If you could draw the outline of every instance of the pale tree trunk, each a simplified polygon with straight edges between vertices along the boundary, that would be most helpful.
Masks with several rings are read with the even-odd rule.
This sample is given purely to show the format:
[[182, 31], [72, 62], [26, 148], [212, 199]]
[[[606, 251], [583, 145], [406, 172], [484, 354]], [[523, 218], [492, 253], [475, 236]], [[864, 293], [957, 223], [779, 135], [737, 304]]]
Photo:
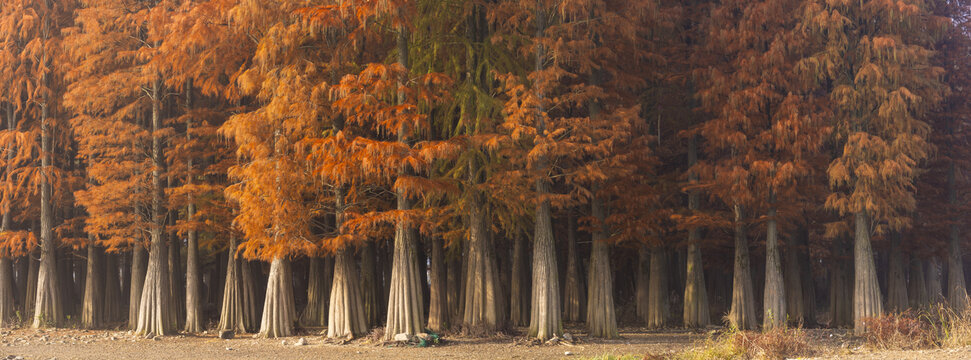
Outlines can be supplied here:
[[487, 214], [482, 201], [477, 195], [473, 195], [473, 199], [470, 205], [470, 213], [469, 217], [470, 225], [469, 250], [466, 257], [465, 304], [464, 308], [463, 325], [471, 327], [479, 327], [489, 330], [502, 329], [505, 325], [505, 313], [502, 307], [502, 297], [492, 238], [488, 233]]
[[132, 248], [130, 277], [129, 286], [129, 303], [128, 326], [132, 329], [137, 329], [141, 295], [143, 288], [146, 271], [146, 266], [145, 251], [141, 245], [135, 244]]
[[443, 240], [439, 237], [432, 237], [431, 242], [431, 267], [429, 276], [430, 284], [430, 301], [427, 328], [433, 331], [440, 332], [446, 329], [448, 323], [449, 313], [447, 305], [446, 270], [445, 266]]
[[243, 333], [247, 332], [247, 328], [244, 318], [245, 309], [244, 304], [243, 283], [242, 270], [247, 264], [236, 256], [237, 244], [236, 234], [231, 232], [230, 236], [229, 253], [224, 284], [224, 288], [221, 306], [220, 317], [217, 329], [221, 331], [232, 331], [236, 333]]
[[359, 278], [354, 257], [348, 249], [340, 249], [336, 255], [334, 273], [334, 279], [330, 295], [330, 302], [327, 331], [327, 338], [345, 338], [349, 339], [366, 333], [368, 329], [365, 317], [359, 282]]
[[929, 259], [926, 268], [926, 284], [929, 301], [934, 304], [941, 303], [944, 301], [942, 282], [943, 273], [940, 258], [936, 256]]
[[910, 307], [917, 309], [923, 308], [929, 305], [928, 293], [926, 288], [923, 262], [916, 256], [912, 255], [910, 259], [910, 266], [908, 286], [908, 296], [910, 303]]
[[101, 249], [94, 242], [94, 237], [89, 235], [89, 242], [87, 250], [87, 261], [86, 265], [87, 271], [82, 310], [82, 327], [88, 329], [95, 329], [101, 327], [104, 321], [105, 313], [104, 291], [105, 287], [103, 283], [102, 264], [101, 260], [103, 256]]
[[863, 320], [867, 318], [879, 317], [883, 313], [881, 298], [870, 240], [870, 224], [868, 216], [865, 212], [854, 213], [855, 227], [854, 251], [855, 267], [855, 280], [853, 308], [854, 330], [857, 335], [861, 335], [866, 329]]
[[588, 303], [586, 321], [590, 336], [611, 339], [619, 337], [616, 321], [615, 308], [613, 297], [613, 279], [611, 274], [609, 246], [606, 242], [607, 235], [604, 222], [606, 218], [606, 213], [602, 201], [595, 195], [591, 200], [591, 213], [599, 221], [599, 227], [592, 233], [592, 248], [591, 252], [588, 287]]
[[41, 105], [41, 144], [40, 207], [40, 242], [41, 252], [36, 291], [33, 322], [32, 327], [37, 328], [45, 326], [57, 326], [61, 323], [63, 316], [55, 255], [56, 251], [55, 242], [53, 235], [53, 211], [51, 201], [51, 186], [50, 182], [51, 162], [50, 155], [52, 151], [49, 123], [47, 116], [48, 110], [46, 105]]
[[360, 251], [361, 263], [360, 276], [361, 274], [361, 292], [366, 321], [369, 326], [376, 326], [380, 324], [381, 320], [380, 287], [378, 273], [376, 269], [376, 256], [374, 244], [366, 243]]
[[[201, 291], [201, 278], [199, 262], [197, 231], [191, 224], [194, 220], [196, 207], [191, 192], [187, 196], [186, 221], [192, 226], [187, 232], [185, 301], [185, 325], [184, 330], [189, 333], [198, 333], [204, 330], [204, 321]], [[192, 111], [192, 82], [190, 78], [185, 85], [185, 91], [186, 111]], [[190, 156], [186, 159], [187, 167], [186, 185], [193, 186], [194, 159]], [[192, 116], [186, 116], [186, 141], [192, 141]]]
[[[767, 216], [766, 261], [766, 267], [765, 286], [763, 296], [763, 303], [764, 307], [763, 318], [763, 331], [767, 331], [785, 326], [786, 318], [786, 305], [785, 288], [781, 268], [781, 264], [779, 252], [776, 213], [775, 205], [770, 205]], [[770, 196], [769, 203], [774, 203], [774, 196]]]
[[647, 327], [653, 329], [663, 328], [667, 322], [670, 308], [669, 299], [669, 288], [667, 252], [663, 247], [658, 246], [651, 249], [650, 260], [650, 266], [648, 298], [648, 307], [646, 323]]
[[[948, 301], [952, 309], [959, 314], [963, 314], [968, 310], [969, 302], [965, 281], [965, 276], [963, 268], [963, 250], [961, 243], [960, 225], [962, 222], [957, 215], [952, 219], [949, 229], [948, 274]], [[958, 205], [958, 193], [956, 181], [956, 167], [954, 161], [952, 161], [948, 171], [948, 195], [949, 203], [953, 206]]]
[[275, 258], [271, 263], [264, 304], [261, 325], [259, 333], [259, 337], [270, 338], [292, 336], [296, 316], [291, 279], [289, 260], [281, 258]]
[[[792, 232], [789, 240], [786, 245], [785, 257], [786, 257], [784, 274], [785, 280], [785, 288], [786, 308], [789, 324], [800, 326], [807, 324], [805, 306], [805, 296], [803, 291], [803, 287], [801, 269], [802, 264], [799, 254], [799, 247], [801, 243], [798, 238], [803, 235], [801, 230]], [[811, 284], [806, 284], [806, 286], [811, 286]]]
[[566, 263], [563, 299], [563, 305], [564, 309], [563, 320], [570, 322], [579, 322], [583, 317], [583, 310], [585, 306], [585, 301], [582, 281], [581, 281], [576, 244], [576, 223], [572, 211], [567, 220], [567, 256]]
[[[402, 333], [412, 335], [422, 332], [424, 321], [422, 291], [421, 281], [424, 276], [418, 272], [417, 253], [418, 249], [416, 235], [411, 223], [399, 221], [395, 228], [394, 251], [393, 256], [387, 309], [385, 339], [390, 340], [397, 334]], [[398, 63], [408, 70], [408, 35], [406, 30], [402, 27], [397, 29], [397, 41]], [[396, 192], [397, 210], [406, 211], [412, 208], [411, 201], [403, 191]], [[406, 145], [409, 141], [403, 127], [398, 133], [398, 141]], [[398, 98], [399, 103], [405, 102], [404, 94], [399, 91]]]
[[[709, 306], [706, 289], [700, 248], [699, 229], [691, 226], [688, 230], [688, 245], [686, 259], [686, 274], [683, 304], [683, 321], [686, 328], [699, 328], [706, 327], [710, 322]], [[694, 166], [697, 161], [696, 139], [692, 135], [689, 139], [688, 159], [689, 167]], [[700, 200], [697, 190], [690, 190], [688, 197], [688, 209], [693, 212], [699, 210]], [[689, 171], [689, 182], [693, 184], [697, 182], [697, 175]]]
[[891, 233], [891, 246], [888, 267], [888, 292], [887, 307], [890, 312], [900, 312], [904, 311], [908, 308], [909, 304], [907, 296], [907, 279], [904, 272], [903, 256], [901, 244], [901, 235], [897, 232]]
[[121, 286], [119, 279], [119, 268], [117, 259], [119, 255], [107, 252], [104, 256], [104, 319], [106, 323], [110, 323], [122, 320], [122, 308], [123, 310]]
[[648, 247], [643, 245], [638, 248], [638, 256], [637, 269], [635, 282], [635, 295], [636, 311], [637, 317], [646, 323], [648, 318], [649, 306], [649, 293], [650, 289], [649, 285], [650, 275], [650, 251]]
[[171, 307], [168, 258], [167, 250], [168, 245], [165, 239], [165, 201], [161, 170], [164, 164], [161, 133], [162, 127], [160, 110], [161, 84], [157, 81], [152, 84], [152, 148], [151, 157], [152, 165], [151, 180], [151, 227], [149, 232], [151, 240], [148, 263], [139, 306], [137, 326], [135, 331], [137, 335], [152, 335], [159, 336], [171, 334], [175, 331], [177, 321]]
[[735, 223], [734, 236], [735, 241], [733, 283], [732, 290], [731, 307], [728, 317], [731, 327], [741, 330], [754, 330], [758, 327], [755, 309], [755, 298], [752, 281], [749, 250], [742, 206], [735, 203], [734, 208]]
[[331, 292], [331, 290], [327, 283], [325, 267], [326, 263], [324, 259], [319, 257], [310, 257], [307, 292], [307, 303], [300, 318], [301, 325], [305, 327], [321, 327], [327, 324], [327, 300]]

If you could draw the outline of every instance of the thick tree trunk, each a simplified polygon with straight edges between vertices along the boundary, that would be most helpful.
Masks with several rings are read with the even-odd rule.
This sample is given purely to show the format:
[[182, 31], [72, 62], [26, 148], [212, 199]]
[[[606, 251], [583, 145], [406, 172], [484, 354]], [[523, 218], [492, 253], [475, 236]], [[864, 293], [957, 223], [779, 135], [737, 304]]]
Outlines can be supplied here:
[[170, 294], [168, 264], [168, 247], [160, 229], [153, 229], [151, 245], [146, 273], [139, 303], [136, 331], [135, 335], [151, 336], [149, 335], [159, 336], [168, 335], [174, 333], [177, 325], [170, 303]]
[[248, 265], [236, 256], [237, 242], [235, 234], [230, 234], [229, 254], [226, 269], [224, 288], [219, 321], [217, 329], [221, 331], [229, 330], [238, 333], [243, 333], [247, 332], [247, 327], [244, 318], [246, 311], [244, 304], [243, 275], [242, 277], [243, 268]]
[[469, 217], [470, 225], [469, 250], [466, 254], [465, 304], [464, 308], [463, 325], [471, 327], [479, 327], [487, 330], [502, 329], [505, 325], [505, 314], [501, 300], [503, 296], [501, 292], [492, 237], [488, 233], [486, 214], [482, 201], [473, 195]]
[[252, 332], [258, 331], [262, 314], [260, 305], [264, 300], [260, 295], [265, 293], [265, 289], [259, 286], [257, 282], [262, 283], [262, 277], [258, 271], [259, 263], [247, 261], [238, 257], [236, 266], [242, 270], [238, 273], [241, 277], [240, 288], [242, 296], [243, 316], [243, 324], [247, 331]]
[[581, 281], [578, 257], [576, 246], [576, 222], [572, 213], [568, 216], [567, 223], [567, 257], [566, 262], [563, 301], [564, 312], [563, 317], [564, 321], [573, 322], [577, 322], [583, 319], [583, 310], [586, 305], [582, 281]]
[[32, 319], [34, 315], [34, 309], [36, 302], [37, 287], [40, 264], [39, 260], [40, 256], [40, 249], [36, 248], [29, 254], [28, 276], [24, 306], [24, 314]]
[[[187, 233], [185, 305], [185, 331], [189, 333], [197, 333], [204, 331], [204, 319], [201, 292], [201, 278], [199, 261], [197, 232], [194, 228], [190, 228]], [[191, 193], [187, 197], [186, 219], [190, 224], [194, 221], [195, 209], [194, 199]], [[187, 165], [187, 171], [186, 182], [190, 187], [193, 183], [193, 175], [194, 159], [190, 156], [186, 159]], [[186, 110], [190, 111], [192, 107], [192, 82], [190, 78], [186, 84]], [[191, 133], [193, 124], [191, 116], [186, 116], [186, 141], [192, 141]]]
[[[686, 259], [686, 265], [685, 284], [683, 304], [683, 320], [685, 327], [694, 328], [706, 327], [710, 322], [709, 307], [705, 283], [700, 247], [699, 230], [696, 226], [688, 229], [688, 245]], [[696, 141], [694, 137], [689, 138], [688, 165], [693, 167], [697, 160]], [[688, 196], [688, 207], [690, 211], [697, 211], [700, 204], [699, 193], [695, 190], [691, 190]], [[697, 180], [697, 175], [689, 172], [689, 182], [694, 184]]]
[[817, 320], [816, 285], [812, 269], [812, 260], [809, 245], [809, 230], [804, 226], [799, 228], [800, 236], [798, 237], [799, 245], [799, 257], [800, 275], [803, 293], [803, 326], [808, 327], [814, 327], [818, 324]]
[[[184, 279], [182, 275], [183, 266], [181, 263], [181, 242], [173, 231], [169, 239], [168, 260], [170, 298], [169, 298], [172, 315], [176, 320], [176, 329], [180, 329], [184, 328], [184, 320], [186, 319], [185, 308], [185, 299], [184, 295], [185, 285]], [[175, 215], [170, 213], [171, 224], [174, 229], [175, 221]]]
[[833, 260], [830, 270], [830, 315], [831, 319], [829, 327], [846, 327], [852, 325], [853, 317], [853, 310], [851, 302], [853, 291], [853, 268], [848, 260], [842, 258], [847, 255], [846, 245], [844, 239], [839, 239], [833, 242], [836, 249], [836, 255]]
[[376, 258], [375, 245], [368, 243], [362, 247], [360, 252], [361, 262], [360, 277], [361, 275], [361, 293], [365, 315], [365, 319], [368, 326], [377, 326], [381, 323], [382, 307], [380, 299], [381, 294], [380, 277], [376, 269]]
[[17, 258], [15, 265], [16, 272], [15, 277], [17, 309], [21, 312], [22, 315], [29, 315], [26, 310], [27, 288], [30, 258], [29, 255], [23, 256]]
[[664, 327], [668, 320], [670, 307], [669, 303], [668, 268], [667, 250], [661, 247], [655, 247], [651, 249], [650, 258], [650, 266], [648, 298], [648, 305], [646, 322], [647, 328], [656, 329]]
[[129, 309], [128, 320], [129, 328], [136, 329], [138, 325], [138, 321], [141, 295], [143, 288], [146, 275], [147, 266], [145, 256], [145, 251], [141, 245], [135, 244], [132, 249], [130, 278], [129, 285]]
[[512, 262], [510, 292], [510, 306], [511, 310], [510, 323], [514, 326], [528, 326], [529, 314], [530, 275], [529, 264], [525, 239], [521, 236], [517, 236], [514, 240]]
[[854, 258], [855, 265], [854, 311], [853, 315], [855, 332], [858, 336], [866, 330], [863, 319], [880, 316], [883, 312], [881, 298], [870, 240], [870, 224], [868, 215], [864, 212], [854, 214], [855, 221]]
[[326, 278], [325, 270], [326, 262], [324, 258], [316, 257], [310, 257], [307, 292], [307, 303], [300, 318], [301, 325], [305, 327], [321, 327], [327, 325], [327, 302], [331, 292], [330, 287]]
[[121, 288], [119, 278], [119, 267], [117, 259], [119, 255], [111, 253], [104, 253], [104, 275], [103, 279], [104, 283], [104, 298], [103, 315], [106, 323], [111, 323], [122, 320], [122, 312], [123, 308]]
[[277, 258], [272, 261], [268, 280], [259, 336], [266, 338], [286, 337], [292, 335], [296, 316], [289, 260]]
[[444, 253], [443, 240], [438, 237], [432, 237], [431, 242], [431, 267], [429, 276], [430, 284], [430, 302], [427, 328], [433, 331], [440, 332], [446, 329], [448, 324], [449, 313], [447, 305], [448, 301], [447, 295], [446, 268], [444, 257]]
[[[766, 247], [766, 272], [764, 293], [763, 300], [764, 309], [763, 316], [763, 330], [767, 331], [785, 326], [786, 318], [786, 304], [785, 289], [778, 246], [778, 235], [776, 215], [776, 209], [770, 206], [768, 213]], [[770, 196], [770, 202], [774, 202], [774, 197]]]
[[87, 270], [82, 309], [82, 327], [88, 329], [96, 329], [103, 325], [105, 305], [104, 298], [104, 291], [105, 287], [103, 283], [104, 277], [102, 273], [102, 264], [101, 259], [103, 255], [101, 250], [98, 246], [94, 244], [93, 237], [89, 236], [89, 242], [87, 252]]
[[741, 205], [736, 204], [734, 208], [735, 218], [734, 232], [735, 244], [735, 250], [731, 308], [728, 317], [731, 327], [741, 330], [755, 330], [758, 325], [755, 310], [755, 298], [752, 281], [750, 262], [750, 258], [743, 212]]
[[14, 293], [15, 289], [12, 263], [10, 257], [0, 257], [0, 327], [6, 327], [11, 325], [16, 316], [16, 309], [14, 303]]
[[48, 110], [46, 105], [41, 105], [41, 145], [40, 208], [40, 242], [41, 252], [36, 291], [33, 321], [32, 328], [39, 328], [45, 326], [57, 326], [61, 323], [63, 316], [55, 254], [56, 250], [55, 241], [53, 237], [53, 211], [51, 201], [50, 169], [51, 163], [50, 155], [52, 151], [50, 132], [47, 115]]
[[[799, 247], [801, 243], [799, 239], [802, 235], [802, 230], [791, 232], [790, 239], [787, 241], [785, 253], [786, 260], [784, 266], [786, 308], [788, 319], [788, 323], [793, 325], [802, 326], [806, 324], [805, 298], [803, 287], [801, 269], [802, 266]], [[811, 286], [811, 284], [805, 284], [805, 286]]]
[[923, 261], [916, 256], [911, 255], [909, 267], [910, 266], [908, 286], [908, 296], [910, 303], [910, 307], [917, 309], [923, 308], [929, 305], [928, 293], [926, 288]]
[[907, 296], [907, 279], [905, 275], [900, 234], [896, 232], [891, 234], [891, 247], [888, 262], [888, 290], [887, 307], [889, 311], [896, 312], [901, 312], [905, 310], [909, 307], [909, 302]]
[[926, 268], [926, 284], [929, 301], [934, 304], [941, 303], [944, 301], [943, 287], [942, 286], [943, 278], [942, 265], [939, 257], [934, 256], [928, 260]]
[[[969, 310], [969, 301], [965, 281], [965, 276], [963, 268], [963, 250], [961, 243], [960, 224], [964, 223], [956, 216], [952, 219], [949, 229], [948, 274], [948, 301], [952, 309], [957, 313], [962, 314]], [[958, 205], [958, 191], [957, 191], [955, 163], [952, 160], [948, 172], [948, 195], [949, 203], [953, 206]]]
[[590, 336], [611, 339], [619, 337], [616, 320], [613, 292], [613, 279], [611, 273], [609, 246], [606, 242], [607, 235], [604, 222], [607, 215], [602, 201], [595, 196], [591, 201], [592, 214], [598, 221], [600, 225], [592, 234], [592, 246], [590, 262], [588, 287], [589, 286], [586, 320]]
[[448, 270], [446, 276], [446, 280], [447, 284], [446, 288], [448, 305], [448, 316], [450, 324], [457, 324], [461, 323], [464, 312], [461, 311], [464, 300], [462, 296], [462, 279], [464, 266], [462, 266], [464, 255], [457, 251], [453, 251], [453, 255], [448, 258], [447, 263]]
[[[385, 338], [389, 340], [401, 333], [412, 335], [422, 332], [424, 320], [423, 304], [420, 281], [422, 277], [418, 270], [417, 261], [417, 246], [414, 231], [410, 228], [410, 224], [399, 223], [396, 227], [390, 284]], [[411, 208], [409, 202], [402, 193], [398, 195], [398, 209], [403, 210]]]
[[330, 295], [329, 317], [327, 331], [327, 338], [345, 338], [349, 339], [366, 333], [368, 329], [365, 316], [354, 256], [346, 248], [337, 252], [335, 261], [334, 280]]
[[640, 246], [638, 250], [638, 258], [635, 282], [635, 304], [637, 317], [646, 323], [648, 318], [650, 282], [650, 249], [646, 246]]

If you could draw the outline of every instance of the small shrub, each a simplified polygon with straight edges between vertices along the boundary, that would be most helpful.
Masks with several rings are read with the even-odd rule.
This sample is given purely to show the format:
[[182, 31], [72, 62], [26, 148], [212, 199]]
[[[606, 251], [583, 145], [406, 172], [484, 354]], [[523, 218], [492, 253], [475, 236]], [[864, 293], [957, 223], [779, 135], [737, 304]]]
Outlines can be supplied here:
[[745, 331], [730, 331], [716, 338], [708, 338], [704, 344], [694, 349], [679, 354], [674, 358], [684, 360], [719, 359], [780, 359], [811, 356], [817, 353], [817, 349], [809, 340], [807, 335], [800, 329], [777, 329], [765, 333]]
[[939, 343], [936, 323], [940, 323], [931, 313], [920, 314], [910, 311], [900, 313], [890, 314], [875, 318], [867, 318], [863, 319], [865, 330], [861, 336], [868, 347], [883, 350], [907, 350], [931, 347]]

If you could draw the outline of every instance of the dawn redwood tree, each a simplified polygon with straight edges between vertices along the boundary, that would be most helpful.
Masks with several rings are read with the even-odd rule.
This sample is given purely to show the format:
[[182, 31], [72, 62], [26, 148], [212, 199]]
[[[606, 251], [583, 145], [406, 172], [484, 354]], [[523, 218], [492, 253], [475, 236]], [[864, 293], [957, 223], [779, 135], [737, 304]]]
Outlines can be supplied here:
[[915, 208], [914, 183], [920, 162], [928, 158], [929, 151], [927, 113], [941, 98], [942, 85], [938, 80], [943, 69], [930, 65], [934, 34], [923, 30], [942, 26], [946, 20], [930, 14], [926, 3], [909, 4], [903, 9], [889, 2], [841, 3], [811, 2], [803, 10], [805, 15], [799, 27], [809, 34], [814, 51], [799, 64], [824, 93], [832, 110], [837, 152], [827, 170], [832, 193], [826, 200], [825, 206], [852, 220], [855, 271], [853, 311], [854, 329], [859, 334], [866, 330], [863, 318], [881, 316], [883, 308], [870, 237], [909, 227], [908, 214]]

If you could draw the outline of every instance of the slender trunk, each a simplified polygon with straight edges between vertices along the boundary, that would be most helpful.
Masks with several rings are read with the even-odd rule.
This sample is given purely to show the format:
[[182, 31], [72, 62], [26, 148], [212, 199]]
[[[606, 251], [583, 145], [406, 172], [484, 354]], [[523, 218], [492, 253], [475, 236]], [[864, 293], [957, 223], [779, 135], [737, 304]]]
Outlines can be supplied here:
[[578, 256], [576, 246], [576, 222], [572, 213], [568, 216], [567, 233], [567, 259], [565, 273], [564, 291], [563, 296], [564, 316], [564, 321], [577, 322], [583, 318], [583, 309], [585, 305], [583, 286], [579, 272]]
[[[969, 310], [969, 301], [965, 281], [965, 276], [963, 268], [963, 252], [960, 226], [963, 222], [956, 214], [949, 225], [948, 277], [948, 301], [952, 309], [957, 313], [962, 314]], [[949, 166], [948, 175], [948, 195], [949, 203], [953, 206], [957, 206], [959, 202], [956, 180], [956, 167], [953, 160]]]
[[923, 262], [917, 256], [911, 255], [909, 267], [910, 266], [908, 286], [908, 296], [910, 303], [910, 307], [917, 309], [923, 308], [929, 305], [928, 293], [926, 288]]
[[[186, 319], [185, 310], [185, 300], [184, 296], [185, 284], [185, 280], [182, 274], [183, 266], [181, 263], [181, 242], [174, 230], [170, 235], [168, 254], [169, 285], [170, 291], [170, 306], [172, 311], [172, 315], [176, 320], [176, 329], [184, 329], [184, 325], [183, 321]], [[171, 224], [174, 229], [175, 221], [175, 213], [170, 213]]]
[[40, 264], [39, 260], [40, 254], [40, 248], [35, 248], [29, 255], [28, 277], [25, 297], [24, 310], [24, 314], [32, 319], [34, 315], [34, 307], [36, 304], [37, 284]]
[[650, 276], [650, 249], [646, 246], [641, 245], [638, 249], [638, 259], [635, 277], [635, 303], [637, 317], [646, 323], [648, 319], [649, 308]]
[[15, 266], [16, 272], [15, 277], [17, 297], [16, 299], [17, 303], [17, 310], [21, 311], [22, 316], [30, 314], [25, 310], [28, 308], [26, 300], [28, 296], [27, 291], [27, 286], [29, 270], [30, 257], [29, 254], [26, 256], [22, 256], [17, 258]]
[[613, 292], [613, 279], [611, 274], [609, 246], [606, 242], [607, 236], [604, 223], [607, 215], [602, 202], [596, 195], [591, 200], [592, 215], [599, 222], [599, 227], [593, 231], [588, 286], [588, 304], [586, 317], [587, 327], [591, 336], [610, 339], [619, 337], [616, 320]]
[[469, 249], [466, 259], [465, 302], [463, 324], [470, 327], [480, 327], [487, 330], [502, 329], [505, 324], [505, 315], [500, 300], [503, 296], [499, 284], [498, 272], [492, 240], [488, 233], [486, 214], [482, 200], [474, 194], [469, 214], [470, 226]]
[[[685, 284], [683, 304], [683, 320], [685, 327], [694, 328], [703, 328], [710, 324], [709, 306], [705, 284], [701, 253], [699, 243], [699, 229], [691, 226], [688, 230], [688, 245], [686, 257]], [[694, 166], [697, 161], [696, 141], [694, 137], [689, 137], [688, 166]], [[698, 210], [700, 203], [699, 193], [695, 190], [691, 190], [688, 196], [688, 209], [693, 212]], [[689, 176], [689, 183], [697, 183], [697, 175], [690, 171]]]
[[803, 310], [804, 314], [803, 319], [803, 326], [808, 327], [816, 327], [818, 323], [816, 310], [817, 306], [816, 299], [816, 285], [811, 263], [813, 263], [809, 246], [809, 230], [804, 226], [799, 229], [800, 233], [799, 240], [799, 252], [801, 261], [799, 263], [801, 271], [800, 275], [801, 279], [803, 296]]
[[437, 237], [432, 237], [431, 244], [430, 294], [430, 302], [427, 328], [433, 331], [440, 332], [446, 329], [448, 322], [448, 315], [446, 281], [446, 271], [444, 257], [443, 239]]
[[904, 271], [903, 255], [901, 245], [901, 235], [897, 232], [891, 233], [891, 247], [888, 262], [888, 290], [887, 307], [889, 311], [896, 312], [901, 312], [905, 310], [909, 307], [909, 302], [907, 296], [907, 280]]
[[[190, 225], [187, 235], [186, 266], [185, 301], [185, 331], [189, 333], [197, 333], [204, 331], [204, 318], [201, 293], [201, 278], [199, 261], [197, 232], [192, 224], [194, 220], [196, 207], [191, 191], [187, 196], [186, 220]], [[186, 158], [187, 168], [186, 184], [191, 187], [193, 183], [194, 173], [194, 159], [190, 156]], [[192, 81], [190, 78], [186, 84], [186, 111], [192, 111]], [[186, 116], [186, 142], [192, 142], [192, 116]]]
[[55, 255], [56, 249], [53, 234], [53, 211], [51, 203], [51, 186], [49, 176], [51, 176], [51, 162], [50, 155], [52, 151], [47, 105], [41, 105], [41, 144], [40, 207], [40, 242], [41, 252], [36, 291], [33, 322], [32, 327], [37, 328], [45, 326], [57, 326], [61, 323], [63, 316]]
[[447, 314], [450, 324], [454, 324], [461, 323], [464, 313], [460, 310], [462, 307], [463, 299], [461, 295], [461, 289], [463, 271], [462, 262], [463, 256], [454, 253], [447, 260], [447, 264], [448, 270], [446, 276], [446, 288], [448, 305], [447, 306], [448, 312]]
[[855, 223], [855, 238], [854, 245], [855, 279], [853, 315], [855, 333], [860, 336], [866, 329], [862, 319], [882, 316], [881, 294], [877, 281], [877, 276], [870, 241], [870, 225], [868, 215], [864, 212], [854, 213]]
[[[387, 310], [385, 337], [388, 341], [400, 333], [413, 335], [422, 331], [424, 321], [422, 291], [422, 274], [418, 272], [417, 256], [418, 246], [415, 232], [411, 224], [400, 220], [396, 225], [395, 232], [394, 247]], [[398, 62], [407, 70], [408, 66], [408, 34], [404, 28], [398, 28], [397, 40]], [[397, 210], [406, 211], [412, 208], [411, 201], [403, 191], [396, 192]], [[405, 144], [409, 142], [408, 136], [403, 128], [398, 131], [398, 141]], [[398, 99], [401, 104], [405, 101], [403, 93], [399, 92]]]
[[289, 260], [276, 258], [272, 261], [268, 280], [259, 336], [266, 338], [271, 338], [291, 336], [296, 318]]
[[14, 305], [14, 288], [13, 265], [10, 257], [0, 257], [0, 327], [6, 327], [12, 324], [12, 320], [16, 318], [16, 309]]
[[[786, 318], [786, 302], [784, 281], [781, 269], [781, 264], [779, 252], [776, 214], [776, 210], [773, 205], [768, 209], [766, 248], [766, 269], [765, 286], [763, 296], [763, 304], [764, 308], [763, 317], [763, 331], [767, 331], [785, 326]], [[770, 195], [769, 203], [774, 203], [774, 195]]]
[[374, 244], [366, 243], [360, 252], [361, 260], [361, 291], [366, 323], [370, 326], [376, 326], [380, 324], [381, 320], [381, 310], [380, 297], [381, 287], [379, 283], [380, 278], [376, 268], [376, 256]]
[[101, 259], [103, 255], [101, 250], [98, 246], [94, 244], [94, 237], [89, 235], [89, 242], [87, 252], [86, 281], [82, 309], [82, 327], [89, 329], [95, 329], [101, 327], [103, 323], [105, 306], [104, 297], [104, 289]]
[[105, 253], [103, 265], [104, 296], [103, 317], [106, 323], [110, 323], [122, 320], [122, 311], [123, 307], [121, 293], [122, 295], [119, 277], [119, 267], [117, 259], [117, 254], [109, 253]]
[[935, 256], [928, 260], [926, 271], [926, 278], [927, 276], [926, 284], [929, 301], [932, 303], [942, 303], [944, 299], [942, 284], [942, 276], [943, 278], [941, 259]]
[[325, 267], [326, 263], [324, 259], [319, 257], [310, 257], [307, 292], [307, 303], [300, 318], [301, 325], [305, 327], [321, 327], [327, 324], [327, 299], [331, 291], [327, 283], [325, 272]]
[[734, 227], [735, 249], [731, 309], [728, 315], [728, 319], [731, 327], [741, 330], [754, 330], [758, 327], [755, 309], [755, 298], [751, 273], [750, 258], [743, 212], [741, 205], [735, 204], [734, 209], [735, 222]]
[[354, 256], [346, 248], [337, 252], [335, 262], [333, 285], [331, 289], [327, 333], [328, 338], [345, 338], [349, 339], [366, 333], [368, 329], [365, 316], [357, 272]]
[[129, 328], [133, 329], [137, 329], [141, 295], [146, 275], [146, 262], [144, 249], [141, 245], [135, 244], [132, 249], [130, 279], [129, 284]]

